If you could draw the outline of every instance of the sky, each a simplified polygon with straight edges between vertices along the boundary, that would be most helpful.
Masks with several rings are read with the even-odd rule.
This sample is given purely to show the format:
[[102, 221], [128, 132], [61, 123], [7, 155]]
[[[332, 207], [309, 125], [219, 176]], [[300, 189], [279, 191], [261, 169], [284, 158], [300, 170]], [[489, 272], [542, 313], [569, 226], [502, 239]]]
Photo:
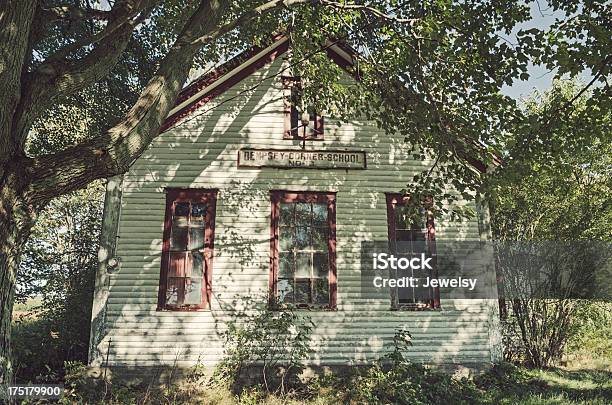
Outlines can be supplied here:
[[[550, 71], [543, 66], [535, 66], [530, 64], [528, 71], [530, 78], [525, 81], [515, 81], [512, 86], [504, 86], [501, 92], [516, 99], [526, 98], [536, 90], [541, 91], [545, 91], [551, 87], [554, 76], [554, 72]], [[520, 29], [527, 29], [534, 28], [545, 29], [555, 22], [555, 18], [564, 18], [564, 13], [553, 13], [545, 0], [541, 0], [531, 3], [531, 12], [532, 20], [519, 25], [513, 33], [514, 34]], [[581, 78], [583, 81], [588, 82], [592, 77], [589, 73], [584, 73]], [[511, 42], [517, 42], [511, 37], [507, 37]]]

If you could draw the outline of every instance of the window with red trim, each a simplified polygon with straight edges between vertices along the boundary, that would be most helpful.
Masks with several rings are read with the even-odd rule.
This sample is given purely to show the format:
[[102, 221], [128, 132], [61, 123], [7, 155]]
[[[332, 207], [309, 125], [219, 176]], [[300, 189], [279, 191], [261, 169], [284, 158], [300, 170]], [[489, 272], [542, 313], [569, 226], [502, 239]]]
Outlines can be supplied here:
[[216, 197], [216, 191], [212, 190], [190, 189], [168, 189], [166, 196], [166, 209], [164, 225], [161, 266], [158, 301], [158, 310], [197, 310], [209, 307], [211, 293], [212, 259], [214, 236], [214, 228]]
[[280, 191], [272, 191], [271, 196], [272, 206], [271, 243], [270, 301], [272, 305], [285, 305], [295, 307], [307, 307], [336, 308], [336, 280], [335, 193], [290, 192]]
[[[435, 254], [435, 229], [433, 215], [429, 209], [431, 202], [424, 202], [421, 207], [416, 210], [409, 204], [409, 197], [398, 194], [386, 194], [388, 224], [389, 244], [392, 253], [415, 256], [423, 253], [433, 257], [433, 268], [426, 277], [436, 277]], [[439, 288], [421, 287], [396, 288], [392, 293], [392, 307], [411, 309], [439, 308]], [[419, 278], [423, 284], [423, 270], [413, 270], [411, 276]]]
[[[299, 77], [287, 76], [282, 77], [283, 82], [285, 111], [285, 122], [284, 139], [319, 140], [324, 140], [324, 119], [319, 113], [303, 105], [302, 100], [302, 91], [301, 80]], [[309, 121], [306, 127], [301, 119], [302, 111], [306, 110], [309, 116]]]

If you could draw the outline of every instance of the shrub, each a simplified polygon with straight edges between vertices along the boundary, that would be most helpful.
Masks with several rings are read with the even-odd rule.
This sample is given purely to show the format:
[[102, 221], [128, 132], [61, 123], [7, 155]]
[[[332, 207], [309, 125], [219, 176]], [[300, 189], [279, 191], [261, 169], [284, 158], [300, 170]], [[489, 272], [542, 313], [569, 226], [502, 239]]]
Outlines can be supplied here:
[[313, 324], [309, 317], [303, 314], [298, 315], [292, 309], [286, 308], [273, 311], [264, 308], [251, 315], [230, 323], [225, 334], [226, 342], [226, 356], [217, 368], [215, 375], [215, 379], [232, 383], [241, 378], [244, 370], [250, 366], [262, 367], [262, 373], [263, 383], [267, 391], [271, 391], [268, 381], [271, 372], [280, 372], [280, 392], [284, 392], [287, 377], [301, 367], [301, 363], [305, 360], [310, 352], [310, 336]]
[[89, 330], [95, 273], [98, 265], [97, 259], [98, 237], [100, 228], [102, 187], [100, 183], [96, 183], [87, 188], [53, 200], [40, 215], [26, 246], [17, 276], [16, 302], [24, 302], [35, 297], [41, 302], [30, 310], [30, 316], [22, 316], [15, 322], [12, 333], [12, 348], [15, 366], [15, 378], [17, 382], [56, 382], [61, 378], [65, 361], [87, 361], [89, 342]]

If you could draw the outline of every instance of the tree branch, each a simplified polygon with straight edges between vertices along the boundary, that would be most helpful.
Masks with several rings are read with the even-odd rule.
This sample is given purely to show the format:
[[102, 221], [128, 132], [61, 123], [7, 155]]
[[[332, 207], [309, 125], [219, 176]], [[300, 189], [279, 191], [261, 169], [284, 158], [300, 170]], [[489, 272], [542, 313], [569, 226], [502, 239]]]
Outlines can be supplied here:
[[[107, 27], [93, 36], [69, 45], [47, 59], [34, 71], [25, 75], [20, 103], [14, 117], [15, 127], [12, 135], [15, 143], [23, 148], [28, 128], [39, 115], [55, 102], [57, 97], [73, 94], [105, 77], [113, 66], [117, 63], [126, 47], [135, 27], [151, 10], [150, 5], [154, 2], [145, 0], [135, 5], [129, 2], [117, 3], [112, 12], [117, 17], [108, 23]], [[97, 43], [93, 50], [84, 57], [77, 60], [71, 60], [65, 57], [73, 50], [92, 43]]]
[[3, 176], [2, 165], [14, 154], [16, 147], [11, 141], [11, 135], [13, 131], [13, 117], [21, 96], [21, 74], [28, 59], [28, 52], [29, 38], [36, 9], [35, 1], [22, 1], [17, 0], [0, 3], [0, 45], [0, 90], [0, 180]]
[[134, 4], [127, 2], [117, 3], [111, 12], [114, 17], [109, 22], [106, 27], [99, 32], [90, 36], [86, 37], [66, 46], [50, 56], [44, 63], [52, 63], [58, 60], [65, 59], [69, 54], [87, 46], [95, 44], [112, 35], [127, 26], [131, 26], [132, 29], [149, 14], [143, 12], [149, 8], [158, 1], [156, 0], [142, 0]]
[[401, 18], [385, 13], [374, 7], [370, 6], [352, 3], [340, 3], [336, 1], [326, 0], [318, 0], [320, 4], [342, 10], [355, 10], [370, 14], [381, 19], [389, 21], [393, 21], [402, 24], [406, 24], [413, 25], [421, 19], [419, 18]]
[[56, 153], [28, 160], [30, 184], [26, 193], [28, 200], [35, 204], [76, 189], [83, 187], [93, 180], [110, 176], [125, 172], [159, 133], [159, 129], [176, 100], [177, 96], [188, 76], [194, 57], [201, 47], [193, 43], [195, 39], [214, 31], [223, 17], [228, 6], [226, 2], [221, 0], [202, 0], [201, 4], [182, 30], [174, 44], [145, 88], [136, 102], [120, 122], [99, 137]]
[[272, 11], [278, 8], [286, 8], [300, 4], [307, 3], [317, 3], [319, 0], [273, 0], [254, 8], [232, 21], [207, 34], [193, 40], [192, 44], [198, 44], [202, 45], [221, 35], [227, 33], [254, 18]]
[[86, 19], [101, 20], [109, 20], [113, 14], [109, 11], [90, 8], [82, 8], [68, 4], [69, 5], [58, 6], [45, 9], [46, 8], [41, 9], [41, 15], [47, 23], [59, 20], [77, 21]]

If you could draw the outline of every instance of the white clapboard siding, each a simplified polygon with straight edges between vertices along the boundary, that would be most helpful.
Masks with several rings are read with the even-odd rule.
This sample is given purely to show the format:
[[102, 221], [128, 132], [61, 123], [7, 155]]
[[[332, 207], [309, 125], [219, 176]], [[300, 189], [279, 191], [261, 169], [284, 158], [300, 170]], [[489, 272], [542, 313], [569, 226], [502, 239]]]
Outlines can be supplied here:
[[[473, 300], [442, 300], [442, 309], [435, 311], [390, 311], [390, 296], [361, 293], [359, 242], [366, 240], [387, 240], [387, 230], [385, 192], [397, 192], [410, 182], [413, 176], [430, 163], [411, 160], [410, 148], [401, 137], [389, 136], [368, 121], [357, 121], [339, 126], [331, 119], [325, 119], [325, 141], [307, 141], [307, 149], [339, 149], [367, 151], [367, 170], [237, 169], [237, 152], [242, 147], [298, 148], [301, 142], [281, 139], [284, 127], [282, 89], [280, 77], [268, 79], [254, 90], [243, 93], [266, 76], [279, 71], [284, 61], [277, 59], [201, 108], [186, 121], [160, 135], [124, 177], [116, 255], [121, 258], [121, 269], [110, 276], [104, 331], [98, 347], [111, 365], [148, 366], [161, 364], [187, 366], [200, 362], [213, 365], [222, 358], [224, 351], [223, 330], [236, 318], [235, 301], [248, 296], [265, 304], [269, 276], [270, 190], [319, 191], [337, 191], [337, 311], [307, 311], [313, 322], [311, 364], [363, 364], [376, 359], [386, 351], [396, 330], [405, 326], [413, 335], [413, 344], [409, 356], [417, 361], [449, 363], [491, 361], [490, 302]], [[213, 269], [213, 298], [210, 310], [197, 312], [156, 312], [166, 187], [218, 188]], [[436, 218], [437, 238], [481, 240], [477, 219], [453, 224], [445, 218]]]

